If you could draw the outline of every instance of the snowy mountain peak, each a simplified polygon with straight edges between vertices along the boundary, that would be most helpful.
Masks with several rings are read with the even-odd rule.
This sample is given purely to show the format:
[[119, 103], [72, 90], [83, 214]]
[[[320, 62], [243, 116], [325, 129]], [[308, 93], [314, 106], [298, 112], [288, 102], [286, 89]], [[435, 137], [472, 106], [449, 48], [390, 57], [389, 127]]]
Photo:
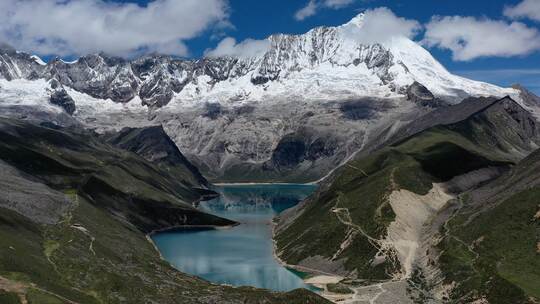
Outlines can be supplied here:
[[360, 27], [362, 27], [363, 26], [365, 14], [364, 13], [360, 13], [354, 17], [348, 22], [343, 25], [344, 26], [350, 25], [354, 25]]
[[0, 77], [7, 80], [20, 79], [56, 79], [64, 86], [100, 99], [110, 99], [115, 102], [124, 103], [139, 97], [143, 105], [154, 107], [173, 106], [177, 107], [194, 106], [210, 102], [228, 103], [265, 102], [280, 100], [344, 100], [363, 96], [378, 97], [405, 97], [408, 86], [416, 82], [421, 83], [436, 96], [452, 100], [459, 100], [468, 95], [505, 95], [515, 93], [512, 89], [504, 89], [491, 85], [465, 79], [451, 74], [421, 46], [405, 37], [391, 37], [382, 42], [366, 42], [358, 37], [362, 35], [365, 18], [365, 14], [359, 14], [344, 25], [333, 27], [318, 27], [300, 35], [275, 34], [268, 38], [268, 48], [257, 56], [241, 57], [214, 57], [195, 60], [182, 60], [160, 55], [149, 55], [133, 60], [129, 60], [98, 54], [84, 56], [73, 62], [67, 62], [57, 59], [45, 64], [36, 56], [0, 49]]

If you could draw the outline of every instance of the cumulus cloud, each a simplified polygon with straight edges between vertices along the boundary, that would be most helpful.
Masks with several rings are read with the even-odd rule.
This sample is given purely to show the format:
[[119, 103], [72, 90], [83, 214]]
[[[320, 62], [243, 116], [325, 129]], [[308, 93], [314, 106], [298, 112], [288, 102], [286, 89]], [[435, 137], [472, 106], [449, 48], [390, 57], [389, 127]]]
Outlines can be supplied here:
[[296, 12], [294, 16], [295, 20], [301, 21], [316, 14], [319, 9], [323, 8], [336, 9], [340, 9], [349, 6], [357, 0], [310, 0], [307, 4]]
[[441, 17], [436, 15], [426, 26], [426, 31], [423, 42], [426, 45], [430, 47], [437, 47], [450, 50], [452, 52], [454, 60], [463, 61], [468, 61], [476, 58], [492, 56], [503, 57], [508, 57], [520, 55], [525, 55], [540, 49], [540, 34], [538, 30], [519, 22], [513, 22], [497, 21], [489, 19], [480, 19], [473, 17], [451, 16]]
[[324, 6], [335, 9], [339, 9], [350, 5], [356, 0], [327, 0], [323, 2], [323, 4]]
[[78, 55], [101, 51], [115, 55], [129, 55], [147, 51], [154, 51], [176, 55], [186, 55], [188, 51], [183, 41], [194, 38], [212, 26], [226, 26], [228, 22], [228, 5], [226, 0], [157, 0], [149, 2], [145, 7], [132, 3], [117, 3], [100, 0], [2, 0], [0, 4], [0, 41], [5, 41], [18, 49], [36, 52], [45, 55]]
[[312, 16], [316, 14], [318, 7], [318, 3], [314, 0], [310, 0], [305, 6], [296, 12], [294, 16], [296, 20], [300, 21]]
[[204, 56], [211, 57], [221, 57], [228, 56], [245, 58], [250, 57], [254, 57], [258, 55], [263, 54], [268, 50], [270, 46], [270, 42], [267, 40], [261, 40], [247, 39], [239, 43], [235, 39], [231, 37], [227, 37], [220, 42], [215, 49], [206, 51]]
[[[355, 21], [349, 23], [341, 27], [340, 33], [347, 39], [351, 39], [363, 44], [378, 43], [382, 43], [393, 37], [402, 36], [412, 38], [420, 31], [421, 25], [416, 21], [398, 17], [389, 8], [381, 7], [382, 8], [370, 9], [365, 11], [362, 18], [358, 18], [361, 22], [361, 26]], [[268, 40], [259, 40], [247, 39], [239, 43], [233, 37], [227, 37], [220, 42], [215, 49], [205, 51], [205, 56], [210, 57], [221, 57], [225, 56], [240, 57], [253, 57], [265, 53], [270, 47], [272, 43]]]
[[536, 21], [540, 21], [540, 1], [536, 0], [525, 0], [514, 6], [509, 6], [505, 7], [504, 11], [504, 15], [510, 18], [516, 19], [521, 18], [528, 18]]
[[398, 36], [402, 36], [412, 38], [417, 35], [421, 29], [421, 25], [416, 21], [396, 16], [390, 9], [383, 7], [379, 8], [366, 10], [363, 17], [361, 28], [354, 22], [349, 23], [344, 26], [342, 31], [348, 38], [357, 40], [360, 43], [368, 44], [371, 43], [379, 43], [387, 41], [390, 38]]

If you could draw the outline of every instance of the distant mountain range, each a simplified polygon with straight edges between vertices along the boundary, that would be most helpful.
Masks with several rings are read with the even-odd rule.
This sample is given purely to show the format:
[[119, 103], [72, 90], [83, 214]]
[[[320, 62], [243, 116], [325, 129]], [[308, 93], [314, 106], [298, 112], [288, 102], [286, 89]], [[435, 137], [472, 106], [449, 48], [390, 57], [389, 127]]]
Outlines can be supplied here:
[[400, 37], [393, 38], [384, 43], [362, 44], [354, 38], [354, 32], [362, 30], [364, 16], [360, 14], [349, 22], [337, 27], [319, 27], [301, 35], [276, 34], [267, 38], [269, 47], [266, 51], [251, 57], [238, 58], [234, 57], [206, 58], [195, 60], [176, 59], [168, 56], [151, 55], [133, 60], [126, 60], [101, 54], [84, 56], [73, 62], [65, 62], [59, 59], [44, 63], [39, 57], [23, 53], [4, 47], [0, 54], [0, 76], [8, 80], [21, 79], [34, 80], [38, 79], [57, 80], [60, 84], [99, 99], [109, 99], [121, 103], [129, 102], [136, 97], [140, 97], [140, 104], [152, 107], [162, 107], [173, 101], [181, 106], [204, 102], [237, 103], [244, 101], [256, 101], [267, 102], [272, 99], [330, 100], [354, 98], [358, 96], [387, 97], [403, 96], [409, 85], [416, 81], [424, 85], [437, 96], [455, 99], [470, 95], [503, 94], [511, 92], [492, 85], [465, 79], [451, 74], [424, 49], [413, 41]]

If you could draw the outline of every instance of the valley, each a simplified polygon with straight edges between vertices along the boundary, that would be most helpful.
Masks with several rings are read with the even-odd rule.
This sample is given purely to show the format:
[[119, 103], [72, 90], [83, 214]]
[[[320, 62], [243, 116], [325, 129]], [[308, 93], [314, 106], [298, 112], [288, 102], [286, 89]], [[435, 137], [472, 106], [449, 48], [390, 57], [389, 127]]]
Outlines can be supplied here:
[[[234, 303], [242, 299], [242, 303], [298, 301], [311, 297], [315, 302], [325, 303], [323, 299], [305, 291], [298, 290], [282, 294], [274, 294], [264, 290], [247, 287], [235, 288], [212, 284], [201, 279], [178, 272], [162, 259], [145, 235], [153, 231], [188, 225], [197, 226], [229, 226], [237, 223], [196, 209], [190, 204], [207, 194], [201, 191], [197, 171], [172, 171], [185, 165], [178, 161], [183, 159], [177, 150], [171, 152], [175, 165], [155, 164], [134, 153], [111, 146], [95, 135], [84, 130], [60, 130], [3, 118], [0, 123], [2, 168], [1, 190], [3, 194], [0, 218], [2, 246], [1, 251], [1, 276], [11, 285], [26, 286], [15, 292], [31, 302], [45, 298], [52, 303], [62, 303], [67, 299], [69, 303], [113, 303], [146, 301], [145, 299], [171, 301], [175, 294], [182, 293], [182, 297], [176, 298], [178, 303], [211, 303], [218, 299]], [[175, 172], [177, 178], [171, 178], [168, 172]]]
[[506, 88], [453, 75], [434, 58], [421, 43], [400, 35], [372, 43], [360, 42], [355, 35], [369, 28], [365, 14], [361, 13], [342, 25], [317, 27], [300, 34], [274, 34], [265, 39], [267, 48], [250, 56], [213, 56], [209, 54], [196, 60], [154, 53], [126, 59], [102, 53], [86, 55], [68, 62], [56, 57], [47, 61], [0, 43], [0, 303], [199, 303], [203, 304], [310, 303], [377, 304], [408, 303], [539, 304], [540, 298], [540, 98], [519, 84]]

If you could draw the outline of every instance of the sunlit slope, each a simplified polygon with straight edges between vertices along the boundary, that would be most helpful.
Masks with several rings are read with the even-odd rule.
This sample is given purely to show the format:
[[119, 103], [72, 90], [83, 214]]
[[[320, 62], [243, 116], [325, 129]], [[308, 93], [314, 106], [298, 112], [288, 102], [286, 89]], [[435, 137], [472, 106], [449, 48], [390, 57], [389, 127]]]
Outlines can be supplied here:
[[[444, 207], [444, 203], [453, 197], [454, 193], [490, 179], [499, 174], [537, 148], [540, 138], [539, 127], [530, 114], [509, 98], [504, 98], [485, 107], [459, 122], [442, 126], [436, 126], [402, 140], [371, 155], [351, 161], [335, 172], [330, 182], [298, 208], [283, 215], [276, 234], [277, 250], [280, 257], [289, 263], [369, 280], [412, 277], [415, 267], [421, 267], [420, 248], [422, 248], [423, 225], [436, 216]], [[407, 213], [415, 208], [412, 202], [406, 202], [407, 197], [417, 201], [427, 201], [423, 206], [427, 210], [421, 214]], [[466, 182], [456, 182], [458, 176], [467, 176]], [[441, 183], [447, 183], [447, 188], [433, 187]], [[430, 205], [430, 201], [441, 203]]]

